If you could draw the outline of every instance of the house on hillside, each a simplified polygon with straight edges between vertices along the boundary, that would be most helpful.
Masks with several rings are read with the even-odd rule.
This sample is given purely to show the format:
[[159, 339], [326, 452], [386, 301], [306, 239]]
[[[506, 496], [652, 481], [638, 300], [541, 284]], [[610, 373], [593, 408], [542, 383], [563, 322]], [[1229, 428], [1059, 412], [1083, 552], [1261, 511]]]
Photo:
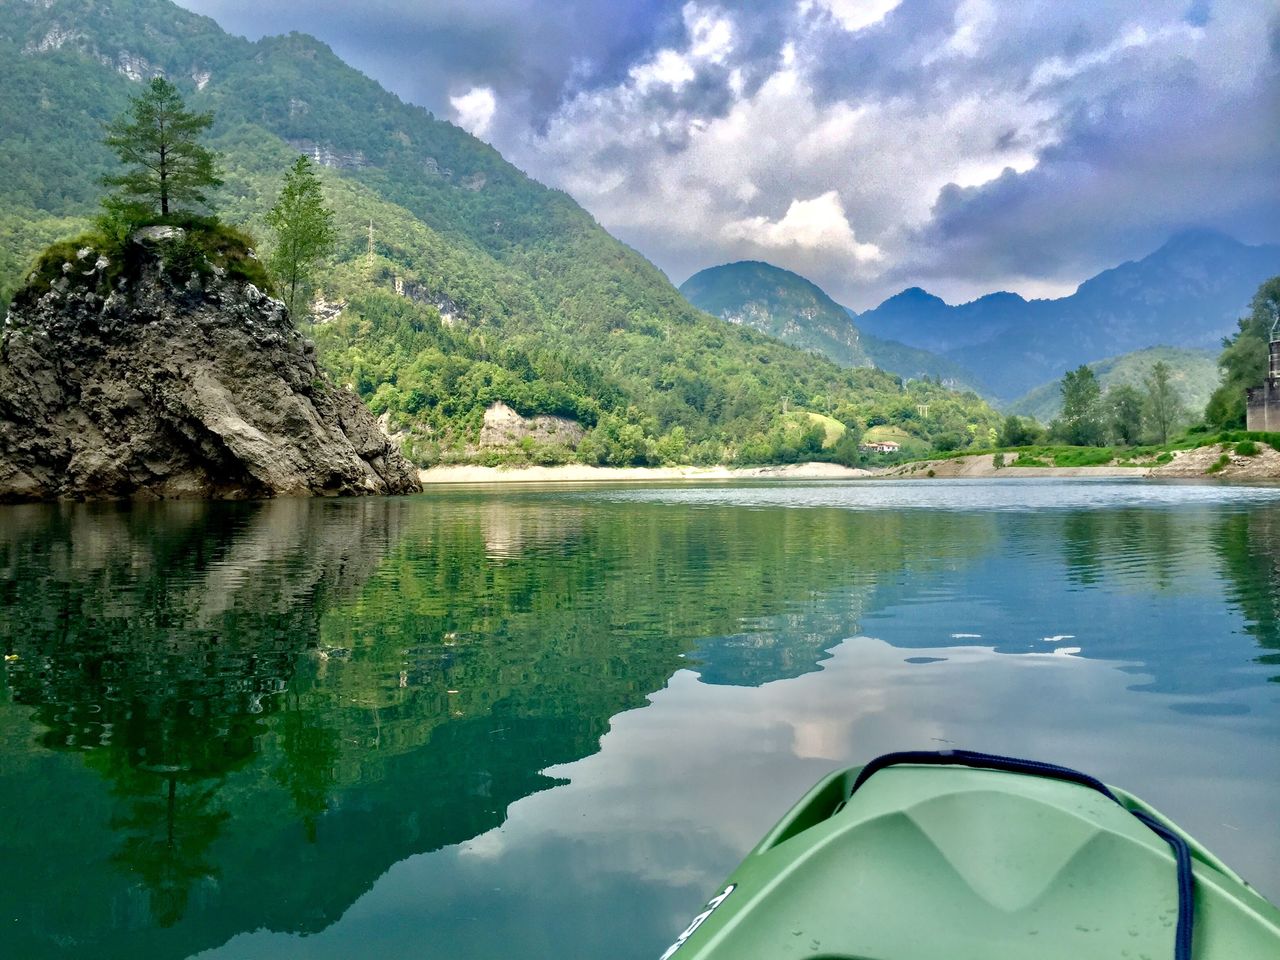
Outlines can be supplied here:
[[898, 442], [892, 441], [877, 441], [860, 444], [859, 449], [864, 452], [873, 453], [896, 453], [900, 451], [901, 446]]

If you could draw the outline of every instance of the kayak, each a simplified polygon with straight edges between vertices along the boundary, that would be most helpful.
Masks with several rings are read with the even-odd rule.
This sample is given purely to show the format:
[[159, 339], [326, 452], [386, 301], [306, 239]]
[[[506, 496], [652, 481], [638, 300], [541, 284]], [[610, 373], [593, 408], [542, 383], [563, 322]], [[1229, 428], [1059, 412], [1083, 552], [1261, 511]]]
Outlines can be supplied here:
[[893, 753], [825, 777], [769, 832], [669, 948], [660, 960], [1079, 960], [1086, 957], [1126, 960], [1277, 960], [1280, 956], [1280, 911], [1176, 825], [1133, 795], [1066, 767], [966, 751]]

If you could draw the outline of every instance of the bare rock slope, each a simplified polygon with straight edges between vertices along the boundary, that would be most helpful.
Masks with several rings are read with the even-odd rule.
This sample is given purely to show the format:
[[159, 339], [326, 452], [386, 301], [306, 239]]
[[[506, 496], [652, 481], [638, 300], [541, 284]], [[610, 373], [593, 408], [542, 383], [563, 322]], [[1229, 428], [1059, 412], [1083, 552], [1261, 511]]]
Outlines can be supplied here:
[[0, 500], [139, 498], [225, 498], [406, 493], [421, 489], [414, 472], [357, 396], [334, 386], [317, 366], [313, 345], [293, 328], [284, 307], [246, 279], [247, 250], [203, 252], [191, 236], [173, 227], [137, 233], [114, 258], [87, 247], [50, 257], [15, 297], [0, 340]]

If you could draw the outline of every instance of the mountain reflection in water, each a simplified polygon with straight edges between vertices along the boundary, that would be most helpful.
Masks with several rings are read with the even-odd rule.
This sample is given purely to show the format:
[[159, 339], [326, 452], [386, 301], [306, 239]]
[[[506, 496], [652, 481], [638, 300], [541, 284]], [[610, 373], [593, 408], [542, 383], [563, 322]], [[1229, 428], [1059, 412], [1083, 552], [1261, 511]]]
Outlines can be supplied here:
[[771, 821], [823, 771], [889, 748], [950, 742], [1069, 761], [1145, 794], [1274, 896], [1280, 893], [1280, 840], [1267, 801], [1280, 785], [1274, 749], [1280, 718], [1280, 491], [1252, 488], [1007, 482], [1002, 484], [790, 485], [450, 492], [405, 499], [214, 504], [24, 506], [0, 508], [0, 641], [6, 653], [0, 727], [0, 849], [8, 874], [5, 939], [15, 956], [183, 957], [226, 944], [218, 956], [379, 956], [416, 946], [451, 956], [651, 955]]

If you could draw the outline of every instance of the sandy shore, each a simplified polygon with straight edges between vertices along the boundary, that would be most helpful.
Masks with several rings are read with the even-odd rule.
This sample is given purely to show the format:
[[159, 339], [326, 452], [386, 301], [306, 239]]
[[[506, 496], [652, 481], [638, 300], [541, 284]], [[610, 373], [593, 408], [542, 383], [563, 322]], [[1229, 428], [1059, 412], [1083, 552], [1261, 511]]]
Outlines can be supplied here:
[[[961, 478], [1210, 478], [1222, 480], [1280, 480], [1280, 453], [1263, 444], [1257, 457], [1244, 457], [1234, 453], [1233, 445], [1216, 445], [1176, 452], [1173, 461], [1165, 465], [1129, 467], [1113, 465], [1078, 467], [995, 467], [993, 454], [970, 455], [953, 458], [913, 462], [876, 470], [849, 468], [833, 464], [819, 463], [758, 467], [595, 467], [579, 465], [515, 467], [443, 466], [419, 471], [423, 485], [454, 484], [634, 482], [749, 480], [845, 480], [865, 478], [902, 479]], [[1207, 471], [1224, 453], [1229, 456], [1225, 468], [1211, 474]]]
[[871, 471], [823, 463], [808, 463], [791, 465], [741, 468], [721, 466], [706, 467], [688, 466], [660, 467], [596, 467], [580, 465], [566, 465], [550, 467], [531, 466], [527, 467], [440, 466], [420, 471], [419, 476], [424, 485], [448, 484], [598, 482], [710, 481], [719, 480], [780, 479], [812, 480], [817, 479], [850, 479], [873, 476]]

